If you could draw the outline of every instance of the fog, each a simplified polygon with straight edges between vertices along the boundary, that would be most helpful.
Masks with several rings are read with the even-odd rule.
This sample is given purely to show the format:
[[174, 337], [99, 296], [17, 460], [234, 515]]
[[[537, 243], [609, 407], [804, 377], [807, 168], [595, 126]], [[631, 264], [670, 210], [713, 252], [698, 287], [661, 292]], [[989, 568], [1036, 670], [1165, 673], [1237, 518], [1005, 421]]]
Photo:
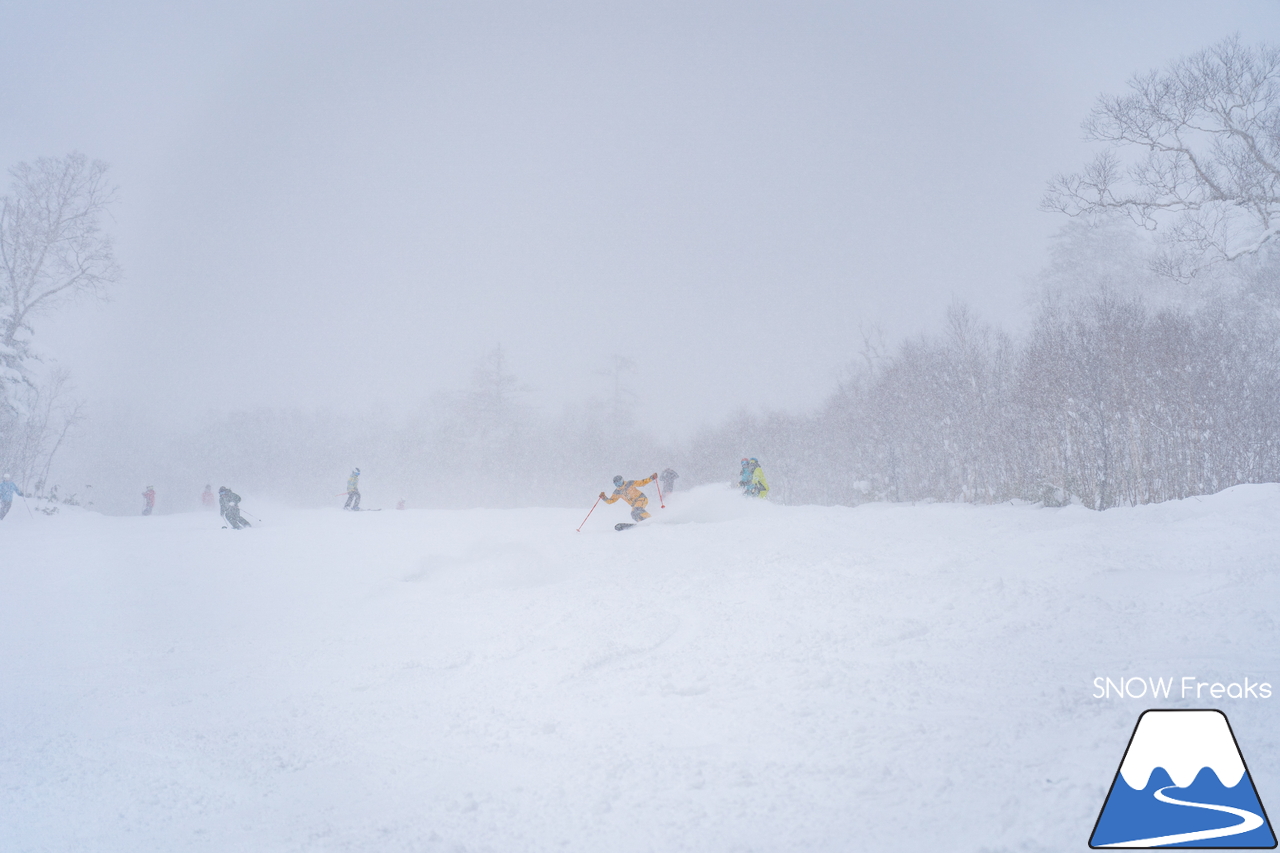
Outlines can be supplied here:
[[[1066, 217], [1039, 210], [1047, 180], [1092, 156], [1079, 125], [1100, 93], [1120, 91], [1127, 79], [1232, 35], [1274, 41], [1279, 16], [1275, 3], [686, 4], [230, 3], [190, 6], [43, 2], [10, 6], [0, 38], [2, 165], [78, 151], [108, 163], [120, 197], [107, 224], [124, 274], [106, 302], [82, 301], [41, 319], [32, 341], [47, 363], [65, 366], [86, 415], [59, 452], [57, 474], [67, 482], [95, 482], [103, 507], [131, 513], [145, 484], [164, 480], [182, 509], [210, 477], [249, 474], [230, 462], [254, 434], [248, 427], [218, 446], [189, 446], [233, 418], [294, 418], [296, 443], [274, 454], [326, 454], [276, 471], [289, 498], [340, 492], [348, 468], [381, 458], [387, 501], [413, 490], [402, 452], [411, 425], [474, 384], [474, 371], [501, 346], [522, 410], [563, 426], [574, 446], [542, 448], [568, 466], [599, 468], [600, 486], [624, 464], [641, 477], [738, 411], [815, 413], [834, 392], [875, 327], [890, 345], [941, 325], [947, 305], [963, 301], [978, 317], [1015, 331], [1030, 326], [1032, 286]], [[588, 425], [602, 432], [600, 445], [573, 463]], [[502, 476], [521, 477], [523, 450], [502, 458]], [[724, 447], [724, 480], [736, 476], [736, 455], [755, 448]]]

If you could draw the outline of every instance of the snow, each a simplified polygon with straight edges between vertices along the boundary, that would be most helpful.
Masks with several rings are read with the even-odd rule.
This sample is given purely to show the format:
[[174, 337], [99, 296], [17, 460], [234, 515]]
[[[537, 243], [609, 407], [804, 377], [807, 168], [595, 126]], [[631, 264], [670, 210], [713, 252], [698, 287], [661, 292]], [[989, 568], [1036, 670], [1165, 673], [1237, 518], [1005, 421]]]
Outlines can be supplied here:
[[1217, 711], [1180, 711], [1175, 713], [1150, 713], [1143, 716], [1137, 727], [1120, 769], [1126, 783], [1136, 790], [1145, 790], [1151, 774], [1157, 767], [1163, 767], [1169, 774], [1174, 785], [1181, 788], [1189, 787], [1203, 768], [1211, 768], [1224, 786], [1233, 788], [1244, 777], [1245, 768], [1225, 717]]
[[[116, 519], [70, 508], [50, 517], [15, 507], [0, 527], [4, 592], [0, 604], [0, 849], [19, 851], [988, 851], [1083, 850], [1140, 712], [1148, 707], [1207, 707], [1206, 701], [1093, 699], [1098, 676], [1280, 681], [1275, 655], [1280, 486], [1241, 486], [1215, 496], [1098, 513], [1075, 507], [868, 504], [855, 508], [768, 505], [713, 486], [675, 494], [649, 523], [615, 534], [628, 508], [601, 505], [577, 534], [587, 508], [348, 513], [266, 505], [245, 493], [243, 507], [264, 521], [249, 531], [221, 530], [212, 512]], [[1222, 700], [1264, 804], [1280, 796], [1280, 746], [1271, 699]]]

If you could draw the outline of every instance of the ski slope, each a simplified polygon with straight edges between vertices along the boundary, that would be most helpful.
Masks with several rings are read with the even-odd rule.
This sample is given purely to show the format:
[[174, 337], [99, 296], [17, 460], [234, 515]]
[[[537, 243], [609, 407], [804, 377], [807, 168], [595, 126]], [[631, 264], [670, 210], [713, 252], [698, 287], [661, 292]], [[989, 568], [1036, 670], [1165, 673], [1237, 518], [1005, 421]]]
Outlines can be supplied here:
[[1277, 647], [1280, 486], [1241, 486], [1211, 497], [1098, 513], [1074, 507], [867, 504], [858, 508], [778, 507], [710, 486], [679, 494], [638, 529], [614, 533], [628, 508], [599, 506], [579, 535], [581, 509], [350, 512], [285, 509], [244, 496], [243, 506], [266, 523], [245, 531], [222, 530], [212, 512], [123, 519], [70, 509], [48, 518], [16, 506], [0, 527], [0, 851], [611, 851], [1042, 851], [1084, 848], [1139, 712], [1148, 707], [1220, 707], [1229, 715], [1263, 802], [1280, 811], [1279, 698], [1207, 701], [1093, 699], [1095, 676], [1188, 676], [1280, 682]]

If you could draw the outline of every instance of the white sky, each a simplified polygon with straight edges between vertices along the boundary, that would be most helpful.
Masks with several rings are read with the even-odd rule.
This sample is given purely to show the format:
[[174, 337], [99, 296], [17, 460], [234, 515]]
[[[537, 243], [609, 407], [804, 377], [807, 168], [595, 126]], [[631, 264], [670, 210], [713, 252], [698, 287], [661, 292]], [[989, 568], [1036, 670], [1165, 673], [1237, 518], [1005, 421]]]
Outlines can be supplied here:
[[126, 276], [108, 305], [84, 305], [38, 324], [37, 347], [71, 367], [82, 395], [136, 408], [155, 418], [258, 405], [414, 406], [433, 391], [464, 384], [476, 359], [499, 342], [545, 409], [606, 389], [598, 373], [618, 353], [640, 363], [636, 384], [650, 427], [682, 431], [742, 406], [808, 407], [820, 402], [859, 347], [858, 326], [877, 322], [895, 337], [935, 327], [953, 297], [1008, 327], [1024, 318], [1023, 281], [1044, 263], [1047, 238], [1062, 222], [1037, 208], [1047, 179], [1089, 158], [1078, 127], [1099, 93], [1122, 91], [1127, 78], [1238, 32], [1250, 43], [1280, 37], [1280, 2], [554, 4], [362, 2], [74, 3], [8, 3], [0, 33], [0, 165], [76, 150], [111, 163], [122, 194], [113, 229]]

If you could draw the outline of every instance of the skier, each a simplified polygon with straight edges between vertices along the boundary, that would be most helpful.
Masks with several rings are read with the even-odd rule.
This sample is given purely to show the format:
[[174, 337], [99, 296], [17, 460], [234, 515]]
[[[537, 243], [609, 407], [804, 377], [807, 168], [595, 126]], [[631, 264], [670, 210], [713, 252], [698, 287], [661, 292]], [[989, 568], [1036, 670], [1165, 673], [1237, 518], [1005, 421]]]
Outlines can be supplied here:
[[347, 500], [343, 508], [355, 511], [359, 511], [360, 495], [358, 487], [358, 482], [360, 474], [360, 470], [357, 466], [353, 471], [348, 480], [347, 487]]
[[201, 496], [202, 507], [207, 510], [213, 509], [215, 499], [211, 484], [207, 484]]
[[674, 481], [679, 478], [679, 474], [669, 467], [661, 471], [660, 480], [660, 485], [664, 493], [668, 495], [674, 491]]
[[752, 475], [751, 460], [745, 457], [740, 460], [741, 468], [738, 485], [742, 490], [744, 495], [750, 495], [751, 491]]
[[238, 529], [251, 526], [249, 522], [241, 517], [239, 505], [241, 497], [222, 485], [219, 489], [218, 495], [220, 508], [220, 513], [226, 520], [232, 529]]
[[147, 516], [151, 515], [154, 508], [155, 500], [155, 494], [154, 487], [149, 485], [146, 490], [142, 495], [145, 501], [145, 505], [141, 515]]
[[[632, 520], [637, 523], [651, 516], [645, 509], [648, 502], [647, 496], [639, 489], [653, 482], [659, 477], [656, 472], [649, 477], [642, 480], [630, 481], [625, 481], [621, 475], [616, 476], [612, 479], [616, 490], [611, 496], [606, 496], [605, 492], [600, 492], [600, 498], [610, 505], [620, 499], [624, 499], [632, 508], [631, 513]], [[617, 529], [624, 529], [624, 526], [616, 526]]]
[[751, 496], [762, 498], [767, 497], [769, 487], [764, 475], [763, 471], [756, 458], [751, 458], [749, 462], [751, 466], [751, 480], [748, 492]]
[[10, 474], [5, 473], [0, 481], [0, 520], [3, 520], [11, 508], [13, 496], [15, 493], [20, 496], [26, 497], [12, 480]]

